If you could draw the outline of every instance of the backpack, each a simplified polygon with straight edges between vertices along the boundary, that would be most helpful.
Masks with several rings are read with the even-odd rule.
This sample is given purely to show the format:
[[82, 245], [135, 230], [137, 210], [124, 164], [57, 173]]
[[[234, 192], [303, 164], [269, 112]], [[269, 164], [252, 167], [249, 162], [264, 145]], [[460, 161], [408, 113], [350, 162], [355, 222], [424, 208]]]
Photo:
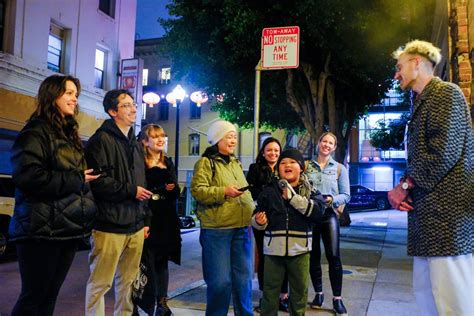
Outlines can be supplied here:
[[[215, 165], [214, 158], [210, 157], [205, 157], [209, 159], [211, 168], [211, 183], [214, 178], [215, 174]], [[241, 163], [237, 158], [237, 161], [239, 164], [243, 172], [243, 168]]]
[[[340, 223], [340, 226], [349, 226], [351, 222], [350, 215], [346, 207], [346, 203], [338, 206], [335, 210]], [[338, 181], [340, 177], [341, 171], [341, 165], [338, 161], [337, 164], [337, 174], [336, 181]], [[308, 165], [312, 163], [311, 162], [310, 160], [306, 160], [305, 163], [305, 170], [306, 172]]]

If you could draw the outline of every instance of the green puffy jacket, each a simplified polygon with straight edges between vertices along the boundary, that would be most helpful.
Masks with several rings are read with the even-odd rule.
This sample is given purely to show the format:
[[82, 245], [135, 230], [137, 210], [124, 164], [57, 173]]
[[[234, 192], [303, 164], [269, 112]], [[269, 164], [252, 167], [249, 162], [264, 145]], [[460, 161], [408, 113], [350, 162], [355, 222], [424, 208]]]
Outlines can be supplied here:
[[[228, 164], [218, 154], [211, 157], [203, 157], [198, 160], [194, 167], [194, 175], [191, 182], [191, 192], [193, 196], [197, 201], [197, 215], [201, 223], [201, 228], [212, 229], [223, 229], [244, 227], [249, 225], [252, 213], [255, 207], [250, 193], [247, 189], [241, 196], [234, 198], [225, 197], [224, 193], [225, 187], [233, 184], [240, 188], [248, 185], [243, 172], [241, 164], [236, 157], [232, 156]], [[212, 167], [210, 158], [213, 160], [214, 167]]]

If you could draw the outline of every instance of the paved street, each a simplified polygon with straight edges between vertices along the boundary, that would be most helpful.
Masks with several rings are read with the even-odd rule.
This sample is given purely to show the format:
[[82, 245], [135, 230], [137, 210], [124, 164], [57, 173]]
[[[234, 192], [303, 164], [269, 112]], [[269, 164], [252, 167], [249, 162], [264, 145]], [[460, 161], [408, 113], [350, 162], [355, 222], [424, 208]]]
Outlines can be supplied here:
[[[417, 315], [418, 311], [411, 290], [412, 267], [410, 258], [406, 256], [406, 214], [392, 210], [388, 211], [352, 213], [352, 226], [341, 228], [341, 247], [344, 272], [343, 296], [350, 315]], [[183, 231], [183, 262], [180, 267], [170, 263], [170, 303], [175, 315], [204, 315], [205, 305], [205, 285], [202, 279], [202, 275], [200, 255], [201, 251], [198, 240], [199, 230]], [[72, 268], [61, 290], [55, 315], [83, 315], [85, 285], [88, 277], [87, 250], [77, 254]], [[0, 316], [9, 315], [12, 306], [18, 295], [20, 287], [20, 279], [16, 261], [0, 263]], [[335, 315], [330, 309], [331, 294], [327, 272], [327, 265], [323, 262], [325, 299], [324, 309], [318, 311], [307, 309], [307, 315]], [[107, 315], [112, 315], [113, 296], [111, 292], [106, 296]], [[254, 305], [258, 302], [259, 292], [254, 289]], [[310, 300], [314, 296], [313, 287], [309, 286]], [[258, 288], [255, 277], [254, 288]]]

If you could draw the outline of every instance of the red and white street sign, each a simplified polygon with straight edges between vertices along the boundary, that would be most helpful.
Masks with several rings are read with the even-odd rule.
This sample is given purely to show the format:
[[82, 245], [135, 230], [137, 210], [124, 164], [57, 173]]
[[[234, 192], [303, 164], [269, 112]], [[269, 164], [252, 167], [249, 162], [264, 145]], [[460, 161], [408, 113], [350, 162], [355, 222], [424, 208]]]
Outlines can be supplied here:
[[298, 26], [290, 26], [286, 27], [282, 27], [264, 28], [262, 32], [261, 49], [262, 69], [274, 69], [297, 68], [299, 65], [299, 51], [300, 31]]

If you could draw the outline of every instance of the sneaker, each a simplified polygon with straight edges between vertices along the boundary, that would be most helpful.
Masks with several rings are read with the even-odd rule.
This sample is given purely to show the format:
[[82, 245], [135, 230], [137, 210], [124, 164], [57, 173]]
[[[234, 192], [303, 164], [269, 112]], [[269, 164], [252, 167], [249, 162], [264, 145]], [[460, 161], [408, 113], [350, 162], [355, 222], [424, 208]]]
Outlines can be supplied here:
[[310, 304], [310, 307], [313, 309], [321, 309], [323, 304], [324, 298], [324, 294], [320, 293], [319, 293], [317, 294], [316, 294], [313, 300]]
[[279, 311], [287, 312], [287, 313], [289, 312], [288, 307], [289, 299], [287, 298], [283, 298], [285, 299], [279, 299]]
[[336, 316], [347, 316], [348, 314], [346, 309], [343, 303], [342, 299], [333, 299], [333, 309], [336, 314]]
[[169, 300], [165, 297], [160, 297], [157, 303], [156, 309], [155, 312], [155, 316], [169, 316], [173, 315], [173, 314], [171, 310], [167, 304], [167, 300]]

